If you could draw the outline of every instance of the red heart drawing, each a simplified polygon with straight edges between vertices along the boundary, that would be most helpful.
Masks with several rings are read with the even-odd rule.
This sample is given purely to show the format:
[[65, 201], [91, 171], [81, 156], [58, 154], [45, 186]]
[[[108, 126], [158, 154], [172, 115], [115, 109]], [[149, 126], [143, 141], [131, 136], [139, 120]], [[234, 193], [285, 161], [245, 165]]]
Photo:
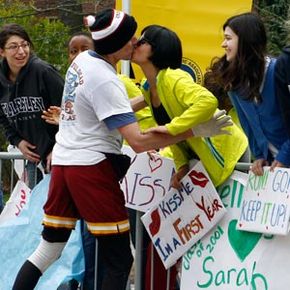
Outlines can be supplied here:
[[204, 173], [195, 171], [196, 170], [192, 170], [189, 174], [189, 176], [191, 180], [194, 185], [197, 185], [203, 188], [205, 187], [209, 180], [208, 179], [205, 175]]
[[151, 154], [149, 159], [148, 160], [151, 171], [151, 173], [155, 171], [156, 170], [161, 167], [163, 162], [162, 159], [152, 154]]
[[156, 234], [157, 234], [160, 228], [161, 223], [161, 219], [158, 211], [158, 208], [152, 212], [151, 215], [152, 222], [150, 223], [149, 228], [150, 232], [153, 238]]

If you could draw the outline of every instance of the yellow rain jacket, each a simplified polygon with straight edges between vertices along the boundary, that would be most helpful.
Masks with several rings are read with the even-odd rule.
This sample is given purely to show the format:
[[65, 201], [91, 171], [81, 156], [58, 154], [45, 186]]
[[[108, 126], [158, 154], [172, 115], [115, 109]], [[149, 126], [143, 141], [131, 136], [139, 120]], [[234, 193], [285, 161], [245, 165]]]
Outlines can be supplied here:
[[[149, 107], [140, 110], [136, 112], [135, 113], [136, 118], [141, 129], [144, 130], [153, 127], [157, 126], [155, 121], [152, 115]], [[142, 92], [132, 79], [127, 76], [123, 74], [118, 74], [119, 79], [122, 81], [126, 89], [127, 94], [129, 98], [129, 99], [143, 95], [142, 94]]]
[[[157, 125], [151, 113], [150, 107], [146, 107], [136, 112], [135, 113], [136, 118], [141, 129], [141, 130], [145, 130], [149, 128], [157, 126]], [[119, 79], [123, 81], [129, 99], [143, 95], [142, 94], [142, 92], [132, 79], [127, 76], [123, 74], [118, 74]], [[159, 153], [164, 157], [170, 158], [174, 158], [173, 157], [172, 153], [169, 147], [164, 147], [166, 148], [160, 148], [160, 149]], [[128, 145], [128, 143], [124, 139], [124, 144]]]
[[[159, 72], [157, 78], [157, 90], [159, 98], [167, 113], [172, 121], [166, 126], [171, 135], [176, 135], [194, 127], [201, 123], [209, 120], [217, 110], [218, 102], [212, 93], [203, 87], [195, 83], [190, 75], [186, 72], [180, 69], [173, 70], [171, 69], [164, 69]], [[238, 126], [234, 125], [227, 128], [231, 135], [221, 135], [209, 138], [193, 137], [174, 145], [170, 146], [173, 156], [176, 168], [178, 169], [182, 166], [189, 163], [189, 160], [194, 157], [193, 151], [203, 164], [215, 186], [222, 184], [231, 174], [236, 164], [245, 151], [248, 145], [247, 137]], [[145, 81], [142, 85], [142, 91], [147, 103], [151, 109], [150, 95], [148, 83]]]

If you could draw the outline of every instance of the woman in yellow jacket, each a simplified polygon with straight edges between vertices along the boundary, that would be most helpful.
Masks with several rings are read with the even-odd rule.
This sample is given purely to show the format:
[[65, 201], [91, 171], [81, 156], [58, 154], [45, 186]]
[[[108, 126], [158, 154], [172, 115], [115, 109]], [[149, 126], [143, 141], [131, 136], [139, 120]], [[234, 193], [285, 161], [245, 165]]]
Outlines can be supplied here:
[[[190, 75], [186, 72], [180, 69], [182, 58], [182, 50], [181, 41], [175, 33], [167, 28], [157, 25], [150, 25], [143, 29], [142, 35], [136, 43], [134, 52], [132, 57], [132, 61], [140, 66], [146, 78], [142, 85], [142, 90], [144, 97], [139, 105], [150, 107], [156, 122], [159, 126], [150, 130], [162, 132], [168, 132], [174, 136], [189, 129], [194, 127], [211, 119], [214, 114], [218, 109], [218, 102], [215, 96], [203, 87], [195, 83]], [[172, 185], [178, 188], [180, 179], [189, 171], [189, 160], [195, 157], [201, 160], [215, 186], [222, 184], [231, 174], [236, 164], [246, 150], [248, 144], [247, 139], [243, 132], [235, 125], [227, 128], [229, 135], [221, 135], [213, 137], [192, 137], [180, 143], [170, 146], [173, 156], [177, 171], [172, 181]]]

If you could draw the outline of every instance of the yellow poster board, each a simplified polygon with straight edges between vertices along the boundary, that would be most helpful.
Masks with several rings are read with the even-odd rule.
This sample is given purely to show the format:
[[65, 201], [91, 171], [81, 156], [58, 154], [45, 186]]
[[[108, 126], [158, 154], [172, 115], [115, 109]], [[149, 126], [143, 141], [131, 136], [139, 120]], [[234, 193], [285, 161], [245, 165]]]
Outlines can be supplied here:
[[[220, 56], [225, 52], [221, 47], [223, 36], [222, 25], [228, 17], [251, 10], [252, 4], [252, 0], [207, 0], [203, 1], [191, 0], [145, 0], [131, 0], [130, 5], [131, 9], [130, 13], [135, 17], [138, 24], [137, 37], [140, 36], [140, 31], [146, 26], [152, 24], [157, 24], [165, 26], [175, 31], [181, 39], [183, 47], [183, 68], [192, 74], [197, 83], [202, 83], [203, 79], [203, 74], [214, 56]], [[137, 66], [133, 65], [137, 82], [142, 76], [142, 72]], [[117, 0], [116, 5], [116, 9], [122, 9], [122, 0]]]

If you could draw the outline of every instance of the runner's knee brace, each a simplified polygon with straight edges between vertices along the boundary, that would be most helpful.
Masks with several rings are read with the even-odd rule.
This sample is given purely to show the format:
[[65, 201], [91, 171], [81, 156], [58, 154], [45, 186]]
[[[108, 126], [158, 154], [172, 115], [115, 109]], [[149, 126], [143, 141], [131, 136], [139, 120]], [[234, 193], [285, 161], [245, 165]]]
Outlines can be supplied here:
[[66, 242], [57, 242], [53, 243], [47, 241], [42, 238], [37, 248], [34, 252], [28, 259], [31, 263], [35, 265], [41, 272], [42, 273], [44, 273], [47, 268], [61, 256], [62, 251], [66, 244]]

